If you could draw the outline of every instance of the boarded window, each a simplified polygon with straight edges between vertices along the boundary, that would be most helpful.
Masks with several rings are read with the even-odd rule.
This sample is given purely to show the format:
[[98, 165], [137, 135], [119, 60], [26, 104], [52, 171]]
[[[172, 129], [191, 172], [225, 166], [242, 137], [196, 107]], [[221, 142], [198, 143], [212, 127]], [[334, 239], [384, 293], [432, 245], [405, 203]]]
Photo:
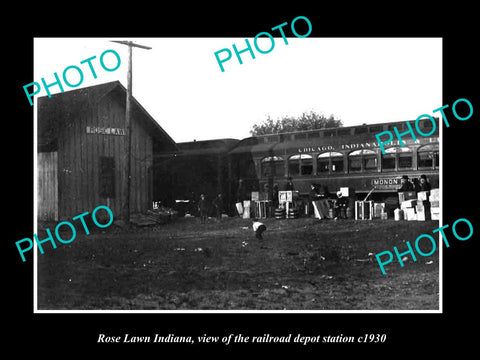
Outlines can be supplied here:
[[100, 176], [99, 183], [100, 193], [100, 197], [107, 198], [111, 198], [115, 197], [115, 163], [113, 157], [109, 157], [101, 156], [100, 159], [100, 170], [99, 172]]

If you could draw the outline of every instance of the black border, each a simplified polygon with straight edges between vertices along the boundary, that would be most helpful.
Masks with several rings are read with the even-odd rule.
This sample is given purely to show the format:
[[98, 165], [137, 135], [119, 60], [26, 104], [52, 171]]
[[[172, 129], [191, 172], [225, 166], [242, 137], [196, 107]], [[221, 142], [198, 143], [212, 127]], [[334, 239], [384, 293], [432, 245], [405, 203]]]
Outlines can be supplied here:
[[[337, 355], [347, 350], [403, 356], [434, 355], [443, 349], [462, 349], [462, 353], [474, 346], [475, 323], [468, 321], [475, 312], [476, 256], [478, 248], [477, 193], [475, 169], [477, 117], [480, 111], [476, 81], [479, 77], [475, 32], [474, 5], [451, 4], [449, 10], [439, 3], [438, 8], [423, 9], [403, 3], [384, 9], [358, 4], [353, 7], [346, 3], [334, 8], [315, 3], [304, 9], [295, 9], [287, 4], [270, 5], [266, 12], [244, 4], [198, 5], [198, 10], [186, 3], [179, 12], [157, 3], [111, 5], [105, 14], [90, 4], [64, 9], [30, 9], [12, 29], [22, 29], [21, 33], [8, 38], [5, 45], [7, 66], [2, 69], [7, 75], [4, 133], [9, 138], [2, 142], [4, 158], [4, 230], [3, 252], [7, 266], [3, 273], [8, 282], [4, 292], [4, 311], [7, 317], [5, 345], [15, 351], [29, 350], [61, 355], [61, 348], [67, 348], [65, 355], [86, 353], [94, 356], [103, 350], [110, 355], [128, 350], [138, 355], [143, 351], [155, 351], [157, 356], [168, 356], [163, 345], [156, 344], [130, 345], [96, 345], [97, 333], [150, 335], [156, 333], [197, 336], [205, 333], [218, 336], [239, 333], [246, 335], [275, 334], [340, 334], [358, 336], [367, 333], [387, 334], [387, 343], [359, 346], [334, 344], [302, 347], [297, 345], [237, 345], [226, 347], [222, 344], [190, 347], [197, 354], [202, 352], [274, 349], [312, 352], [322, 355], [333, 352]], [[443, 287], [444, 314], [33, 314], [33, 259], [27, 257], [27, 263], [20, 262], [14, 241], [33, 235], [33, 108], [28, 105], [22, 86], [33, 81], [33, 37], [114, 37], [184, 37], [234, 36], [248, 38], [300, 15], [308, 17], [313, 26], [312, 37], [443, 37], [443, 69], [444, 97], [442, 105], [451, 104], [458, 98], [468, 98], [474, 106], [474, 116], [464, 123], [452, 119], [450, 128], [443, 131], [443, 224], [451, 224], [459, 218], [468, 218], [475, 227], [474, 235], [468, 242], [450, 241], [451, 247], [444, 250]], [[177, 355], [189, 346], [168, 345]], [[433, 56], [422, 52], [418, 57]], [[2, 33], [12, 34], [11, 27]]]

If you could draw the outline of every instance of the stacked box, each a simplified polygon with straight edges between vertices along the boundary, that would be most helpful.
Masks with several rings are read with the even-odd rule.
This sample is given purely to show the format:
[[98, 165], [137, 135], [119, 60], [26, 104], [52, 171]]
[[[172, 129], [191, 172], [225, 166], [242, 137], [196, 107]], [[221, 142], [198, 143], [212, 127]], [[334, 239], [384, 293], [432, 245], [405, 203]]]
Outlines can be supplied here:
[[432, 206], [431, 211], [431, 220], [440, 220], [440, 208], [438, 207], [433, 208]]
[[417, 200], [415, 199], [409, 199], [411, 200], [406, 200], [402, 202], [401, 203], [401, 209], [410, 208], [414, 208], [417, 204]]
[[425, 208], [418, 209], [417, 207], [416, 211], [417, 215], [417, 219], [418, 221], [422, 221], [431, 220], [432, 219], [430, 211]]
[[420, 221], [425, 221], [426, 219], [425, 212], [424, 210], [420, 210], [420, 212], [417, 208], [416, 210], [417, 220]]
[[430, 201], [439, 201], [440, 199], [440, 192], [438, 188], [434, 189], [431, 189], [430, 192]]
[[246, 219], [250, 218], [250, 202], [249, 200], [245, 200], [244, 202], [243, 200], [243, 218]]
[[255, 217], [262, 218], [266, 218], [269, 216], [271, 203], [268, 201], [256, 201], [254, 202], [255, 208]]
[[401, 203], [404, 201], [412, 199], [417, 199], [417, 196], [415, 191], [407, 191], [403, 192], [399, 192], [398, 195], [400, 204]]
[[417, 200], [415, 199], [410, 199], [408, 200], [404, 200], [401, 204], [401, 210], [403, 210], [404, 218], [404, 219], [408, 221], [417, 220], [416, 208], [415, 208], [417, 204]]
[[372, 220], [373, 218], [374, 213], [373, 208], [373, 201], [355, 201], [355, 220]]
[[383, 213], [385, 212], [385, 203], [374, 203], [374, 218], [381, 218]]
[[[299, 198], [299, 191], [279, 191], [279, 203], [291, 202]], [[268, 200], [270, 199], [265, 199]]]
[[417, 215], [414, 207], [409, 207], [403, 209], [405, 220], [410, 221], [417, 220]]
[[420, 200], [425, 201], [429, 200], [429, 191], [419, 191], [417, 194], [417, 200]]
[[417, 216], [417, 220], [422, 221], [429, 220], [431, 219], [430, 210], [430, 204], [428, 201], [418, 200], [417, 199], [417, 204], [415, 208], [416, 210]]
[[259, 201], [260, 199], [260, 193], [258, 191], [255, 191], [251, 192], [251, 200], [254, 201]]
[[431, 206], [429, 201], [417, 200], [416, 207], [417, 208], [421, 210], [427, 210], [429, 211]]
[[352, 188], [348, 187], [340, 187], [340, 191], [341, 191], [343, 197], [347, 197], [354, 196], [355, 194], [354, 190]]
[[430, 209], [431, 219], [434, 220], [440, 220], [440, 193], [439, 189], [431, 189], [430, 192]]

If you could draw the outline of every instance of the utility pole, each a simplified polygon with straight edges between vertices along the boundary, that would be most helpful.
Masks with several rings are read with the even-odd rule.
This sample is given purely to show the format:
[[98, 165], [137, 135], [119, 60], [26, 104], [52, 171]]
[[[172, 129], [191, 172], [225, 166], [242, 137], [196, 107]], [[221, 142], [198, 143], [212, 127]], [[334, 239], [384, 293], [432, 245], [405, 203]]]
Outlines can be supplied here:
[[114, 42], [129, 46], [129, 63], [127, 77], [127, 91], [126, 104], [125, 125], [127, 138], [125, 142], [124, 163], [124, 175], [125, 183], [123, 184], [122, 201], [122, 216], [126, 224], [130, 224], [130, 198], [131, 176], [131, 152], [132, 130], [131, 124], [132, 94], [132, 48], [135, 47], [150, 50], [151, 47], [136, 44], [131, 41], [111, 41]]

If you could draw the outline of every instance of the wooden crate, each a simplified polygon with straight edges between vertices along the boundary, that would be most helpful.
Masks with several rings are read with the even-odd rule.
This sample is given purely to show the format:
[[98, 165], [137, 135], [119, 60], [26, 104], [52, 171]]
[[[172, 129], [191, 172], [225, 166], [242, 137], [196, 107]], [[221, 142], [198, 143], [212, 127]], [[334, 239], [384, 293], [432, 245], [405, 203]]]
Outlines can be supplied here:
[[355, 219], [358, 220], [372, 220], [374, 215], [373, 201], [355, 201]]

